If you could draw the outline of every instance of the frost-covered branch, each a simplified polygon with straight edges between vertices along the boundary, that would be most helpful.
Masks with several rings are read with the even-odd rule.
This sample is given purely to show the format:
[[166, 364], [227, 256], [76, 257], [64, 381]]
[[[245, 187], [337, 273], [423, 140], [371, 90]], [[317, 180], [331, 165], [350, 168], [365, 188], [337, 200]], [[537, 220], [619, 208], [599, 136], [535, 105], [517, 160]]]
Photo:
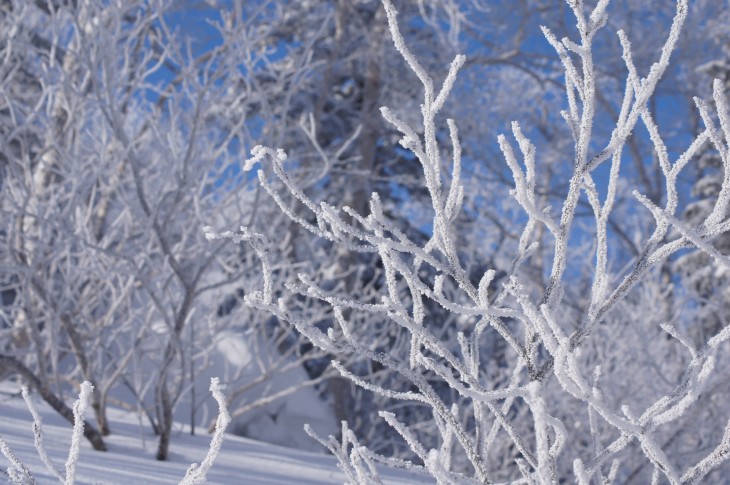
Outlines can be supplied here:
[[[71, 434], [71, 441], [65, 465], [65, 473], [61, 473], [52, 462], [47, 453], [43, 441], [42, 424], [40, 416], [33, 403], [28, 389], [25, 385], [21, 389], [21, 393], [33, 418], [32, 428], [36, 450], [40, 458], [51, 474], [57, 478], [59, 482], [68, 485], [73, 485], [75, 481], [76, 469], [79, 459], [81, 441], [84, 434], [84, 428], [88, 426], [85, 420], [85, 415], [93, 388], [88, 381], [81, 383], [78, 400], [73, 404], [73, 426]], [[0, 451], [10, 460], [13, 467], [8, 470], [8, 475], [12, 483], [28, 485], [36, 483], [29, 469], [17, 459], [8, 446], [6, 442], [0, 439]]]
[[219, 414], [216, 420], [215, 427], [208, 452], [203, 460], [200, 464], [192, 464], [186, 473], [185, 477], [181, 480], [180, 485], [192, 485], [206, 483], [206, 477], [216, 458], [220, 451], [225, 435], [225, 431], [232, 420], [227, 410], [225, 397], [222, 392], [222, 388], [218, 378], [211, 378], [210, 391], [217, 403], [219, 410]]

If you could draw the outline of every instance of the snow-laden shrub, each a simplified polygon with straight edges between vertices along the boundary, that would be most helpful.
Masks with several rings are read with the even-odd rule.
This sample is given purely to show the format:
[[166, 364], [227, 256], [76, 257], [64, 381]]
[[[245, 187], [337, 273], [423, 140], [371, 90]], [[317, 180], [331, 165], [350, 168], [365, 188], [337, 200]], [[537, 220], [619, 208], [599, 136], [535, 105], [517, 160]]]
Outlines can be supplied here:
[[[618, 30], [617, 39], [623, 49], [624, 87], [613, 129], [605, 139], [593, 125], [600, 110], [597, 65], [605, 60], [594, 55], [594, 37], [607, 25], [609, 0], [599, 0], [591, 11], [581, 0], [566, 1], [577, 23], [578, 39], [558, 39], [547, 26], [541, 30], [563, 64], [566, 101], [562, 115], [573, 151], [565, 162], [568, 175], [560, 208], [549, 207], [535, 182], [543, 175], [539, 147], [531, 142], [530, 130], [513, 121], [511, 141], [503, 135], [497, 140], [514, 182], [511, 194], [525, 214], [509, 273], [502, 275], [489, 268], [476, 278], [465, 269], [455, 221], [468, 197], [462, 181], [462, 153], [456, 121], [446, 119], [446, 134], [438, 117], [467, 58], [457, 55], [439, 87], [406, 44], [391, 0], [382, 0], [396, 49], [420, 82], [423, 90], [419, 125], [386, 106], [381, 115], [401, 133], [401, 145], [419, 162], [432, 216], [429, 240], [414, 241], [388, 218], [379, 193], [371, 194], [368, 214], [316, 201], [287, 174], [285, 150], [257, 146], [244, 167], [248, 171], [260, 162], [259, 182], [289, 218], [330, 245], [334, 259], [342, 249], [357, 254], [374, 254], [383, 273], [383, 284], [373, 292], [356, 295], [323, 287], [305, 273], [288, 289], [312, 306], [327, 308], [331, 317], [329, 328], [307, 318], [306, 312], [277, 300], [266, 249], [267, 237], [244, 228], [241, 234], [208, 232], [210, 238], [229, 237], [252, 246], [262, 258], [265, 288], [246, 297], [247, 304], [291, 323], [316, 346], [342, 360], [354, 355], [372, 364], [355, 368], [333, 362], [344, 377], [400, 406], [379, 414], [411, 449], [410, 459], [375, 454], [343, 423], [340, 440], [319, 438], [337, 457], [352, 483], [378, 483], [377, 465], [423, 468], [441, 483], [556, 483], [571, 476], [580, 483], [643, 480], [695, 483], [708, 476], [728, 457], [730, 407], [719, 396], [718, 381], [727, 373], [728, 324], [697, 346], [685, 333], [693, 331], [690, 319], [669, 285], [661, 270], [669, 259], [691, 247], [706, 253], [714, 265], [730, 266], [730, 258], [713, 246], [713, 240], [730, 231], [727, 208], [730, 198], [730, 114], [721, 82], [715, 82], [713, 95], [719, 126], [703, 100], [694, 100], [704, 127], [678, 155], [671, 155], [649, 103], [667, 68], [688, 14], [688, 0], [677, 0], [673, 21], [651, 67], [644, 74], [636, 67], [628, 34]], [[662, 201], [633, 190], [636, 210], [646, 210], [652, 225], [629, 237], [639, 242], [638, 254], [627, 267], [616, 256], [609, 226], [619, 193], [625, 192], [625, 149], [640, 125], [647, 134], [666, 190]], [[702, 221], [687, 221], [678, 216], [681, 174], [707, 144], [715, 148], [723, 163], [722, 188]], [[524, 269], [540, 260], [549, 276], [544, 288], [534, 283]], [[589, 207], [593, 225], [577, 227], [576, 217], [580, 202]], [[442, 314], [456, 315], [454, 326], [442, 327]], [[300, 210], [285, 201], [278, 187], [297, 200]], [[428, 409], [428, 426], [413, 409]], [[547, 234], [548, 247], [539, 246], [537, 232]], [[713, 419], [696, 423], [697, 412]], [[690, 435], [701, 436], [702, 449]]]

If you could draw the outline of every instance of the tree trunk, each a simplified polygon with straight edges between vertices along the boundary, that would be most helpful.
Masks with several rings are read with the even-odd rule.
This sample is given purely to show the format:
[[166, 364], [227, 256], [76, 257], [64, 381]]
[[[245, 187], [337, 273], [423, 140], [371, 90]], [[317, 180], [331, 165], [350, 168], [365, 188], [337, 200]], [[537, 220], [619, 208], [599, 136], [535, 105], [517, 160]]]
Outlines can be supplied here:
[[158, 417], [159, 437], [158, 448], [156, 456], [156, 459], [160, 461], [165, 461], [168, 459], [172, 422], [172, 405], [170, 401], [170, 396], [166, 385], [163, 381], [162, 385], [160, 402], [158, 404]]

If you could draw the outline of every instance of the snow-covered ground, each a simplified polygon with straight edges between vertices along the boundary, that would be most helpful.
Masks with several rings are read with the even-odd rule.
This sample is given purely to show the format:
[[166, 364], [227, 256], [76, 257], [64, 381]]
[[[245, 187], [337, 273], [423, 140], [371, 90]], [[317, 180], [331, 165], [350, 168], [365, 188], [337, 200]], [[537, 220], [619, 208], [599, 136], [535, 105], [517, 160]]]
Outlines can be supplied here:
[[[205, 457], [211, 437], [205, 433], [191, 436], [188, 427], [180, 427], [173, 435], [170, 460], [163, 463], [155, 460], [156, 439], [147, 427], [143, 430], [135, 414], [112, 408], [109, 413], [112, 433], [106, 440], [109, 452], [94, 452], [84, 439], [76, 474], [77, 484], [176, 484], [183, 478], [188, 467], [193, 462], [198, 463]], [[228, 435], [214, 466], [208, 476], [208, 483], [214, 484], [317, 485], [345, 483], [345, 476], [337, 467], [335, 458], [319, 452], [321, 446], [312, 440], [312, 452], [282, 447], [235, 436]], [[32, 472], [38, 484], [59, 483], [42, 463], [35, 450], [31, 425], [31, 416], [19, 394], [13, 392], [6, 383], [0, 389], [0, 436], [7, 442], [14, 453]], [[50, 456], [58, 469], [63, 469], [70, 441], [71, 427], [42, 401], [33, 396], [43, 421], [44, 442]], [[397, 470], [382, 474], [385, 483], [400, 484], [433, 483], [431, 479]], [[6, 469], [10, 462], [1, 456], [2, 468]]]

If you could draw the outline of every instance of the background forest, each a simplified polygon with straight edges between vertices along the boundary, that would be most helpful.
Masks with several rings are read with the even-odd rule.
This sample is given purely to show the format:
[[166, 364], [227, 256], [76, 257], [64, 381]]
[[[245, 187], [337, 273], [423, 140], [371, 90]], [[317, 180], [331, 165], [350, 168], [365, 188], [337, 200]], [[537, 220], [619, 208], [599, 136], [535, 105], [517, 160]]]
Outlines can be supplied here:
[[441, 483], [578, 481], [582, 483], [716, 483], [728, 470], [730, 402], [728, 347], [730, 308], [730, 124], [726, 98], [730, 83], [730, 3], [726, 0], [567, 0], [188, 0], [0, 0], [0, 379], [23, 382], [70, 422], [82, 380], [92, 383], [85, 436], [98, 451], [115, 431], [107, 418], [110, 407], [131, 410], [157, 435], [156, 458], [165, 461], [175, 447], [174, 428], [201, 434], [213, 428], [219, 407], [208, 391], [211, 376], [221, 378], [233, 434], [304, 449], [317, 448], [303, 425], [337, 456], [350, 482], [378, 483], [376, 464], [423, 468]]

